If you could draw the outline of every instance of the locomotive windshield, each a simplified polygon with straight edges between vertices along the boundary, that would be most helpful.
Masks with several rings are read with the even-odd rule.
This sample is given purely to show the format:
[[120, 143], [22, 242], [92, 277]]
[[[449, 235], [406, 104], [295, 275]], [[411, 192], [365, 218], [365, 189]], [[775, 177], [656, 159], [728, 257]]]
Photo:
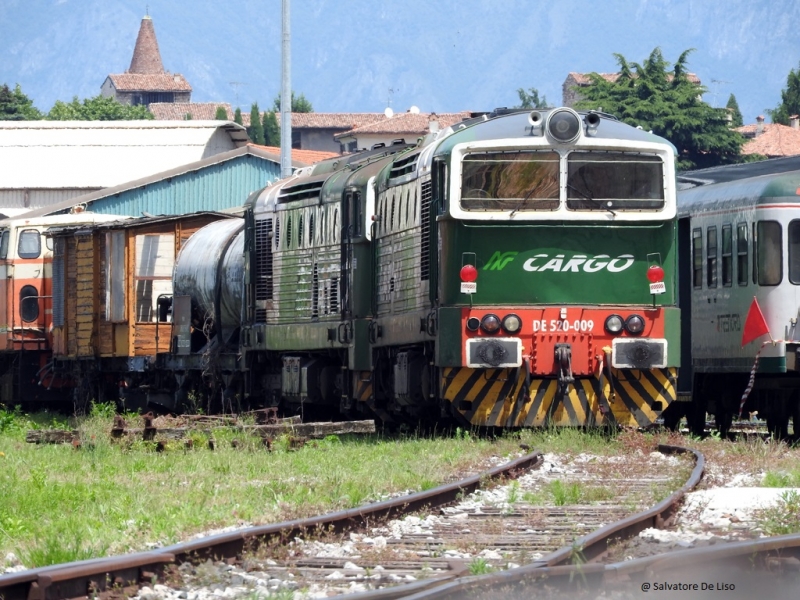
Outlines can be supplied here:
[[512, 214], [518, 211], [557, 211], [561, 204], [559, 173], [561, 160], [566, 160], [567, 179], [565, 192], [567, 209], [578, 211], [654, 210], [665, 207], [665, 192], [662, 160], [658, 156], [633, 152], [603, 151], [575, 151], [562, 158], [558, 153], [550, 151], [507, 151], [499, 152], [469, 153], [462, 160], [461, 208], [471, 211], [487, 211], [510, 210]]
[[461, 206], [467, 210], [517, 210], [523, 202], [525, 210], [556, 210], [559, 205], [559, 155], [553, 152], [512, 151], [514, 152], [473, 153], [463, 157], [462, 172]]
[[659, 209], [664, 207], [665, 201], [661, 158], [655, 156], [621, 152], [598, 152], [573, 152], [568, 157], [567, 208], [574, 210], [594, 210]]

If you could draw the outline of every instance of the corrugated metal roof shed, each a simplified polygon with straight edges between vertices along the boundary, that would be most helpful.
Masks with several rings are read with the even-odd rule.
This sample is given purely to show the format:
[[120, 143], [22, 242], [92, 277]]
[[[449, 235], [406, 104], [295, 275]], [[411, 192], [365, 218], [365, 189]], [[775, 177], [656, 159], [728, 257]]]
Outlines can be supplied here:
[[240, 147], [249, 142], [245, 129], [237, 124], [225, 121], [0, 121], [0, 190], [24, 189], [53, 190], [76, 189], [87, 190], [117, 185]]
[[[124, 215], [138, 217], [144, 215], [175, 215], [201, 211], [219, 211], [243, 205], [251, 193], [280, 178], [280, 156], [251, 145], [247, 146], [127, 183], [82, 195], [57, 204], [25, 213], [25, 218], [60, 213], [69, 213], [76, 207], [102, 214]], [[308, 164], [293, 160], [293, 167], [298, 168]]]

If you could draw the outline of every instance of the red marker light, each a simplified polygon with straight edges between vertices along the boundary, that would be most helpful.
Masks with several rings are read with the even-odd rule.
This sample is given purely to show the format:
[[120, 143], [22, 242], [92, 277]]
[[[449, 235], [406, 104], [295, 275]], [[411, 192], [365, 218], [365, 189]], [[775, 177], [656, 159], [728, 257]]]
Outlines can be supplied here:
[[478, 274], [477, 269], [473, 265], [467, 264], [462, 267], [460, 273], [460, 277], [463, 282], [472, 282], [476, 281]]
[[652, 265], [648, 268], [647, 275], [648, 280], [652, 283], [656, 283], [664, 281], [664, 271], [662, 267], [658, 265]]

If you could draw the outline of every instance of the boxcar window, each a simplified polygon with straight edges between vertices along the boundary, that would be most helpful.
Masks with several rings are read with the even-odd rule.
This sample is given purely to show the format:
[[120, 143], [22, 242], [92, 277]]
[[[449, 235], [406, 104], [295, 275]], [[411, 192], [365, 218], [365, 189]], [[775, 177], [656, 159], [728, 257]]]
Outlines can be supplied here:
[[748, 283], [748, 260], [749, 244], [747, 236], [748, 232], [748, 227], [746, 223], [739, 223], [737, 226], [737, 281], [740, 286], [746, 286]]
[[168, 295], [172, 293], [172, 273], [175, 255], [174, 234], [144, 234], [136, 236], [134, 275], [134, 286], [136, 298], [136, 322], [156, 322], [158, 313], [158, 297], [163, 294]]
[[106, 302], [105, 320], [112, 322], [120, 322], [125, 320], [126, 267], [125, 262], [125, 231], [113, 231], [105, 233], [106, 290], [105, 288]]
[[568, 209], [585, 210], [654, 210], [663, 208], [665, 203], [665, 193], [661, 159], [657, 156], [620, 152], [573, 152], [568, 157], [567, 204]]
[[788, 232], [789, 242], [788, 249], [789, 257], [788, 255], [789, 278], [791, 283], [796, 284], [800, 284], [800, 220], [794, 220], [789, 223]]
[[530, 152], [514, 151], [507, 152], [472, 153], [465, 156], [462, 163], [461, 207], [466, 210], [556, 210], [559, 206], [559, 155], [554, 152]]
[[699, 228], [693, 230], [692, 235], [693, 276], [693, 286], [696, 288], [701, 288], [703, 279], [703, 259], [702, 236], [702, 232]]
[[717, 263], [718, 257], [717, 234], [717, 229], [715, 225], [707, 228], [707, 286], [710, 288], [717, 288]]
[[25, 259], [38, 258], [41, 253], [41, 237], [39, 231], [34, 229], [26, 229], [21, 232], [18, 243], [18, 256]]
[[755, 256], [757, 260], [757, 279], [759, 285], [769, 286], [778, 285], [782, 279], [782, 231], [780, 223], [773, 221], [759, 221], [757, 225], [757, 234], [755, 242], [756, 247]]
[[722, 225], [722, 243], [721, 256], [722, 278], [722, 285], [728, 287], [732, 285], [732, 271], [733, 267], [732, 242], [732, 225]]
[[3, 230], [0, 234], [0, 259], [7, 259], [9, 242], [9, 235], [10, 235], [8, 230]]

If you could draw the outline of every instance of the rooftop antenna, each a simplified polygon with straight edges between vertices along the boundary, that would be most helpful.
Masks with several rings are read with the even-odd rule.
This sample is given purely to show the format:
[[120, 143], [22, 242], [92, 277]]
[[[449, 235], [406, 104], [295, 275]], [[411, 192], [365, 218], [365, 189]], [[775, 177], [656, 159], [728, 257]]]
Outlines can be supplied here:
[[239, 87], [249, 85], [248, 83], [236, 81], [232, 81], [228, 84], [234, 87], [235, 93], [236, 105], [238, 108], [239, 104]]
[[393, 88], [388, 88], [388, 89], [387, 107], [390, 108], [391, 106], [392, 100], [392, 96], [395, 91], [400, 91]]
[[715, 89], [713, 95], [713, 102], [712, 106], [716, 107], [717, 103], [717, 99], [719, 84], [728, 84], [732, 82], [728, 81], [715, 79], [711, 79], [711, 83], [715, 85]]

